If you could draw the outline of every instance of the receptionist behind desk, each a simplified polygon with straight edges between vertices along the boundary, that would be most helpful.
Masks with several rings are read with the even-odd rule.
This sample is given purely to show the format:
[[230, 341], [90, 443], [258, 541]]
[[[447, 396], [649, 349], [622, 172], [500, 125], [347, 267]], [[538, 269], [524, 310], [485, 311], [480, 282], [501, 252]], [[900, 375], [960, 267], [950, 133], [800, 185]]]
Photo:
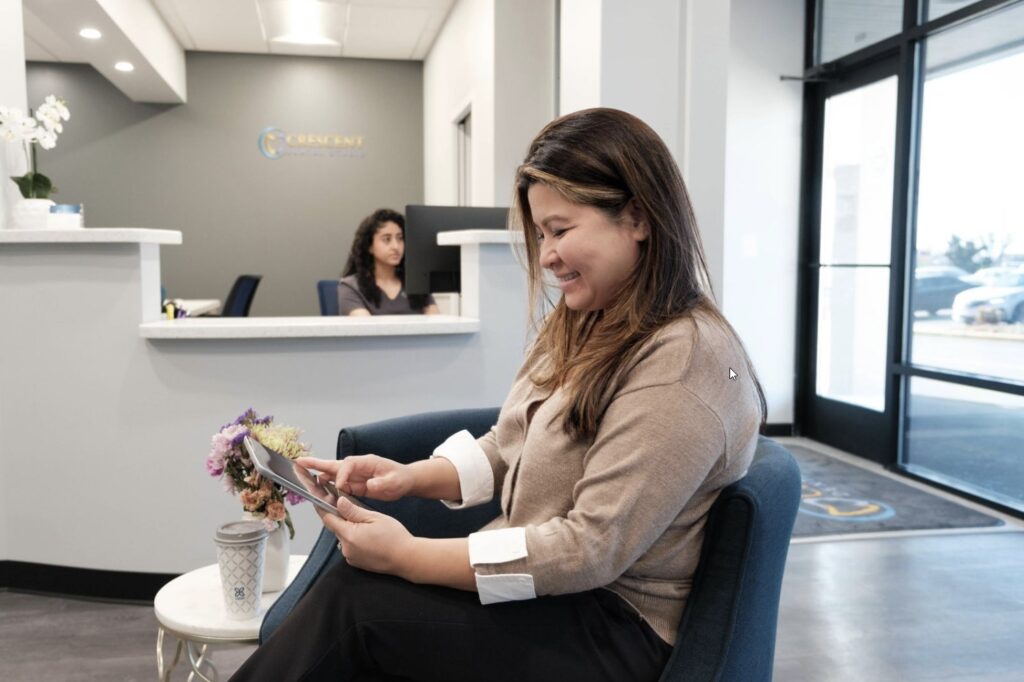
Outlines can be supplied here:
[[404, 290], [404, 217], [398, 212], [388, 209], [378, 209], [362, 221], [355, 235], [349, 257], [338, 286], [339, 315], [357, 315], [438, 314], [439, 310], [432, 296], [407, 296]]

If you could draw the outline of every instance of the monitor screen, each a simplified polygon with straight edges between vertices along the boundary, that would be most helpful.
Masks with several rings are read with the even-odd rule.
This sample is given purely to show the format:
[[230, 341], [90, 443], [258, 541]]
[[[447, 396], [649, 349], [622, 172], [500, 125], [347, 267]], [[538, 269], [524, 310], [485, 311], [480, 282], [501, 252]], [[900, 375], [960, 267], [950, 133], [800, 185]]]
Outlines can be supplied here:
[[437, 232], [473, 229], [507, 229], [508, 207], [476, 207], [407, 205], [405, 209], [405, 292], [410, 295], [421, 295], [431, 293], [460, 292], [460, 250], [458, 246], [438, 246], [437, 241]]

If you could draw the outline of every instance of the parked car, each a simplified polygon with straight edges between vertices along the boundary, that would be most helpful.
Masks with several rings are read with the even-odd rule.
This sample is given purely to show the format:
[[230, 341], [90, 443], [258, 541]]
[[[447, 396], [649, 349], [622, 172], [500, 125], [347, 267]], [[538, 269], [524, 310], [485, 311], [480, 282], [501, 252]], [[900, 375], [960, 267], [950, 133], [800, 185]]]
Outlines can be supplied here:
[[915, 269], [915, 275], [912, 293], [913, 311], [922, 311], [934, 314], [940, 310], [951, 308], [955, 297], [959, 293], [976, 285], [964, 280], [965, 271], [953, 266], [923, 266]]
[[966, 290], [956, 296], [953, 302], [952, 318], [956, 321], [967, 323], [980, 322], [1013, 322], [1024, 323], [1024, 272], [1008, 268], [989, 268], [974, 274], [975, 278], [983, 284]]
[[988, 285], [992, 282], [1005, 275], [1019, 273], [1017, 268], [1001, 266], [989, 267], [980, 269], [973, 273], [964, 275], [963, 279], [974, 284], [976, 286], [981, 286]]

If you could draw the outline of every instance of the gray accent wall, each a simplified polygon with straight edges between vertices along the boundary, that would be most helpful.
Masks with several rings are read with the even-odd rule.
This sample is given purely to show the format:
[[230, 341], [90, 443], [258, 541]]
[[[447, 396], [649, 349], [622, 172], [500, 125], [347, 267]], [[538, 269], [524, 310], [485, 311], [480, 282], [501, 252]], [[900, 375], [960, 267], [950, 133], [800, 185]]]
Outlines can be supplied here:
[[[66, 98], [72, 115], [55, 149], [39, 153], [39, 167], [59, 187], [58, 203], [84, 203], [87, 227], [143, 227], [182, 230], [184, 244], [161, 249], [162, 280], [171, 298], [225, 298], [237, 274], [263, 275], [250, 315], [259, 316], [319, 315], [315, 281], [339, 276], [357, 226], [363, 217], [383, 205], [402, 211], [405, 204], [423, 202], [423, 106], [421, 62], [226, 54], [191, 52], [187, 54], [188, 102], [180, 106], [132, 103], [89, 65], [30, 62], [27, 70], [29, 102], [38, 102], [51, 93]], [[272, 125], [288, 132], [363, 136], [365, 156], [287, 156], [267, 160], [258, 149], [259, 132]]]

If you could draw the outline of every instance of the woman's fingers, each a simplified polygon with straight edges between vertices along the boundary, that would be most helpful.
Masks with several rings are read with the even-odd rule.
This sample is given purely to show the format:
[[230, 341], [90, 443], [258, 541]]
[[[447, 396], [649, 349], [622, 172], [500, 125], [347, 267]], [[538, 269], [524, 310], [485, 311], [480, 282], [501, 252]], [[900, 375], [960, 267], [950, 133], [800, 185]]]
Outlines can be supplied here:
[[335, 461], [319, 460], [312, 458], [297, 458], [296, 463], [324, 474], [318, 481], [325, 485], [325, 479], [330, 479], [338, 490], [348, 494], [360, 496], [370, 495], [379, 499], [394, 500], [406, 494], [408, 486], [398, 477], [398, 468], [402, 466], [376, 455], [358, 455]]
[[292, 466], [296, 475], [309, 492], [324, 501], [332, 505], [336, 503], [336, 499], [331, 490], [325, 488], [320, 481], [313, 478], [305, 468], [297, 464]]
[[358, 461], [354, 458], [346, 458], [338, 463], [339, 465], [333, 476], [335, 487], [340, 490], [350, 494], [365, 494], [365, 490], [357, 491], [352, 487], [352, 483], [365, 483], [365, 477], [360, 476], [354, 476], [358, 480], [352, 481], [358, 465]]
[[341, 462], [336, 460], [327, 460], [310, 457], [299, 457], [294, 460], [295, 463], [304, 468], [327, 474], [334, 476]]
[[365, 457], [355, 456], [339, 460], [323, 460], [315, 458], [305, 457], [296, 458], [295, 462], [299, 465], [319, 472], [331, 480], [338, 489], [351, 494], [364, 494], [365, 490], [354, 490], [352, 485], [361, 486], [365, 485], [365, 478], [359, 470], [365, 468], [364, 463]]

